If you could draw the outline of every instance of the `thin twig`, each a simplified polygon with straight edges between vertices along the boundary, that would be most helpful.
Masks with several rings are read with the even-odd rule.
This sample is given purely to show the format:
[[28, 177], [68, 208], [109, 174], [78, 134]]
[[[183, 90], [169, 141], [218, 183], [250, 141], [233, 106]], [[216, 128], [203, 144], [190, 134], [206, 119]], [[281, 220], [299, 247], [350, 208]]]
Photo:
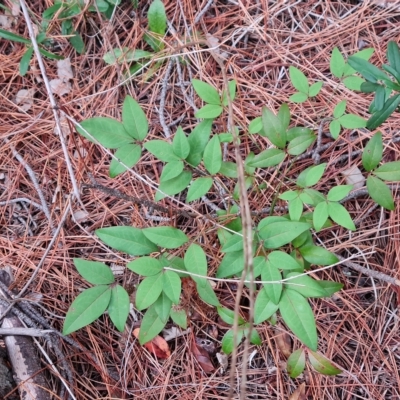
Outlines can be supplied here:
[[163, 129], [165, 137], [170, 140], [171, 133], [170, 129], [166, 123], [164, 114], [166, 95], [167, 93], [168, 81], [171, 74], [173, 63], [174, 65], [174, 59], [172, 58], [168, 61], [167, 65], [163, 80], [162, 88], [160, 98], [160, 104], [158, 112], [159, 116], [160, 123]]
[[[240, 303], [244, 287], [244, 283], [246, 276], [250, 276], [249, 303], [249, 327], [245, 342], [243, 358], [247, 359], [254, 319], [254, 276], [252, 246], [252, 233], [253, 227], [245, 180], [244, 166], [239, 145], [240, 141], [235, 128], [233, 107], [230, 95], [228, 79], [226, 74], [224, 62], [214, 51], [209, 52], [219, 65], [223, 76], [224, 86], [228, 103], [228, 130], [232, 133], [235, 150], [235, 156], [237, 165], [240, 205], [242, 220], [242, 226], [244, 254], [244, 267], [243, 271], [236, 295], [233, 331], [234, 329], [232, 360], [230, 375], [229, 399], [233, 398], [233, 387], [237, 356], [239, 316]], [[247, 368], [247, 362], [243, 361], [242, 366], [240, 392], [240, 400], [245, 400], [246, 396]]]
[[14, 157], [18, 160], [20, 164], [24, 167], [28, 174], [38, 195], [41, 202], [41, 208], [45, 215], [54, 234], [54, 227], [50, 212], [45, 198], [43, 193], [37, 180], [34, 172], [32, 169], [22, 156], [18, 153], [13, 144], [10, 143], [9, 139], [5, 138], [4, 137], [4, 141], [9, 144]]
[[56, 130], [59, 137], [70, 178], [72, 183], [74, 196], [80, 203], [85, 210], [85, 208], [83, 204], [80, 199], [80, 195], [78, 186], [76, 181], [75, 176], [70, 159], [65, 139], [63, 133], [59, 116], [57, 110], [57, 104], [53, 95], [49, 81], [46, 73], [46, 69], [36, 40], [36, 37], [25, 1], [26, 0], [20, 0], [20, 3], [28, 29], [30, 37], [43, 79], [49, 99], [52, 108], [54, 119], [56, 123]]

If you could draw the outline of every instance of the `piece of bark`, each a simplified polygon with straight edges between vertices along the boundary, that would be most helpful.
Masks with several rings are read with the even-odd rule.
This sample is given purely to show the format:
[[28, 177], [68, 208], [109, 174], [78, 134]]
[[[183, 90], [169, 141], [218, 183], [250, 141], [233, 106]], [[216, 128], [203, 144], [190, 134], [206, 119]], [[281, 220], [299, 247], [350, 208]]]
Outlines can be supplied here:
[[[21, 400], [47, 400], [51, 399], [51, 392], [46, 381], [32, 338], [25, 336], [4, 336], [4, 340], [9, 359], [11, 363], [14, 374], [14, 379], [18, 387]], [[24, 327], [20, 320], [11, 314], [3, 319], [2, 328], [19, 328]], [[8, 287], [11, 280], [10, 274], [3, 269], [0, 272], [0, 281]], [[7, 300], [7, 295], [0, 287], [0, 296]], [[5, 312], [6, 308], [0, 304], [0, 315]]]

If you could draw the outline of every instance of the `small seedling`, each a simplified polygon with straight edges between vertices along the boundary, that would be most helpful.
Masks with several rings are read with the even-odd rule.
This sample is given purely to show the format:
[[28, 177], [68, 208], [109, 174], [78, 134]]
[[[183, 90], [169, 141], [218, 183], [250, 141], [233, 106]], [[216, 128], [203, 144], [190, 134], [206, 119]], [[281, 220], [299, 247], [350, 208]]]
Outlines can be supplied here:
[[[346, 198], [353, 189], [353, 185], [332, 185], [325, 193], [316, 189], [315, 185], [330, 183], [325, 176], [327, 163], [304, 168], [295, 179], [280, 175], [286, 190], [279, 190], [275, 200], [287, 202], [288, 212], [283, 215], [271, 215], [252, 222], [254, 282], [246, 277], [245, 285], [255, 284], [256, 294], [254, 309], [254, 321], [256, 325], [276, 319], [278, 314], [286, 325], [306, 347], [296, 350], [288, 359], [289, 376], [296, 377], [304, 370], [307, 352], [311, 367], [324, 374], [334, 375], [340, 372], [329, 360], [317, 353], [318, 343], [317, 326], [309, 299], [329, 297], [342, 288], [342, 283], [314, 279], [304, 272], [313, 266], [329, 266], [338, 263], [338, 257], [323, 247], [316, 244], [315, 237], [321, 229], [331, 228], [336, 224], [353, 232], [357, 227], [345, 206]], [[192, 83], [197, 95], [207, 104], [194, 115], [204, 119], [187, 134], [178, 126], [172, 140], [147, 140], [148, 122], [139, 104], [130, 96], [125, 97], [122, 110], [122, 122], [109, 118], [92, 118], [82, 122], [78, 132], [89, 140], [111, 149], [117, 149], [110, 166], [110, 175], [114, 177], [136, 164], [140, 157], [150, 154], [163, 164], [158, 189], [153, 196], [155, 201], [178, 194], [190, 203], [213, 191], [219, 180], [237, 179], [236, 163], [223, 160], [221, 144], [232, 141], [232, 134], [212, 132], [213, 120], [224, 115], [228, 102], [226, 92], [218, 90], [205, 82], [194, 79]], [[190, 277], [194, 281], [199, 298], [216, 309], [221, 319], [228, 324], [234, 324], [234, 312], [221, 304], [210, 282], [213, 278], [208, 276], [208, 258], [203, 248], [181, 230], [171, 226], [161, 226], [142, 229], [118, 226], [99, 229], [95, 233], [107, 246], [135, 257], [126, 265], [130, 270], [144, 277], [136, 291], [135, 307], [144, 312], [139, 339], [141, 344], [150, 341], [162, 330], [170, 318], [184, 329], [187, 325], [187, 316], [180, 304], [181, 278]], [[317, 138], [312, 128], [292, 126], [289, 106], [284, 102], [277, 112], [264, 106], [260, 116], [251, 122], [247, 130], [252, 135], [262, 135], [272, 145], [256, 154], [250, 152], [244, 159], [246, 184], [250, 187], [254, 183], [259, 169], [276, 168], [286, 162], [295, 163], [298, 156], [304, 154]], [[123, 311], [117, 319], [113, 306], [114, 281], [104, 264], [75, 260], [75, 264], [83, 277], [96, 286], [79, 295], [68, 312], [63, 333], [70, 333], [94, 321], [107, 309], [112, 320], [119, 330], [126, 323], [129, 301], [119, 288], [118, 303]], [[236, 203], [226, 210], [218, 210], [216, 219], [223, 226], [216, 230], [223, 258], [215, 273], [218, 279], [239, 279], [245, 267], [241, 217], [236, 215], [239, 209]], [[367, 174], [367, 190], [374, 201], [389, 210], [394, 208], [393, 196], [385, 181], [400, 181], [400, 161], [382, 164], [383, 148], [382, 134], [377, 132], [366, 144], [362, 157], [362, 165]], [[376, 77], [376, 70], [350, 57], [347, 65], [337, 48], [332, 55], [331, 70], [333, 75], [341, 79], [353, 78], [353, 67], [361, 69], [364, 79]], [[347, 103], [343, 99], [334, 109], [332, 135], [336, 140], [342, 128], [352, 129], [365, 126], [365, 120], [355, 115], [345, 113]], [[296, 68], [290, 67], [290, 77], [298, 92], [294, 96], [296, 101], [304, 101], [318, 94], [323, 83], [319, 82], [310, 86], [306, 77]], [[237, 344], [251, 331], [250, 342], [256, 345], [262, 344], [257, 329], [251, 329], [248, 321], [240, 315], [238, 319]], [[222, 350], [227, 354], [233, 351], [234, 333], [230, 328], [222, 338]], [[94, 280], [85, 267], [104, 272], [104, 278]], [[236, 98], [236, 81], [230, 81], [228, 86], [231, 102]], [[390, 60], [393, 69], [397, 68], [397, 54], [391, 44]], [[234, 202], [239, 199], [237, 185], [229, 197]], [[364, 51], [361, 57], [368, 58], [373, 53]], [[349, 85], [356, 84], [354, 80], [345, 82]], [[384, 80], [380, 72], [378, 80]], [[174, 257], [169, 253], [173, 249]]]

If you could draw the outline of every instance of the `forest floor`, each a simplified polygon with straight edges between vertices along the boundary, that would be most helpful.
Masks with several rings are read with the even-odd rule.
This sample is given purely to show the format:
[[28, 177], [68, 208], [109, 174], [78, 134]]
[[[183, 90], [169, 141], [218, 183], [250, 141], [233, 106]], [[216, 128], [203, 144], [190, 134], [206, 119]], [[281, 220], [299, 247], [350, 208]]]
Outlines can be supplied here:
[[[241, 149], [244, 156], [256, 146], [264, 149], [268, 143], [262, 138], [251, 138], [246, 133], [249, 122], [261, 115], [262, 105], [276, 111], [295, 91], [288, 77], [289, 65], [300, 68], [311, 81], [322, 80], [325, 84], [316, 99], [300, 104], [290, 103], [292, 122], [318, 130], [322, 116], [329, 115], [340, 100], [347, 99], [347, 111], [367, 118], [371, 96], [346, 89], [330, 73], [330, 55], [336, 45], [346, 57], [368, 47], [376, 49], [370, 61], [379, 66], [385, 62], [387, 43], [400, 38], [400, 8], [392, 1], [253, 1], [164, 0], [169, 23], [162, 56], [167, 58], [153, 71], [125, 80], [127, 64], [107, 65], [102, 57], [114, 48], [150, 49], [143, 39], [146, 30], [149, 1], [140, 1], [136, 10], [130, 1], [122, 1], [109, 21], [99, 13], [85, 11], [73, 20], [86, 45], [85, 54], [78, 54], [61, 33], [60, 21], [54, 20], [47, 30], [56, 43], [52, 51], [71, 60], [73, 78], [68, 80], [65, 94], [55, 96], [60, 110], [79, 121], [95, 116], [121, 117], [121, 104], [127, 94], [135, 98], [147, 114], [151, 138], [165, 138], [165, 124], [173, 134], [179, 124], [188, 132], [197, 123], [192, 105], [201, 108], [201, 101], [190, 88], [191, 79], [198, 78], [221, 90], [224, 84], [220, 68], [204, 43], [207, 39], [223, 55], [228, 79], [236, 79], [238, 91], [234, 104], [235, 123], [241, 127]], [[19, 76], [19, 64], [26, 45], [0, 39], [0, 189], [0, 267], [10, 266], [14, 280], [12, 288], [17, 292], [37, 273], [27, 292], [51, 327], [61, 331], [64, 317], [74, 298], [89, 285], [78, 273], [72, 262], [74, 257], [106, 262], [113, 267], [119, 283], [131, 294], [141, 278], [123, 267], [129, 257], [105, 247], [93, 233], [100, 227], [123, 225], [142, 227], [157, 226], [160, 222], [149, 219], [141, 206], [93, 189], [82, 189], [83, 183], [90, 183], [90, 174], [101, 184], [132, 196], [154, 201], [154, 190], [128, 172], [111, 179], [108, 174], [110, 158], [103, 148], [82, 138], [65, 119], [60, 118], [67, 149], [65, 153], [57, 134], [53, 109], [35, 55], [26, 76]], [[251, 360], [243, 360], [241, 344], [237, 364], [235, 398], [239, 398], [241, 363], [248, 362], [247, 399], [362, 399], [379, 400], [400, 398], [400, 334], [398, 312], [400, 288], [339, 265], [313, 274], [316, 278], [341, 282], [345, 287], [332, 298], [311, 300], [319, 333], [319, 351], [344, 372], [336, 376], [324, 376], [309, 368], [295, 380], [286, 371], [287, 354], [299, 347], [299, 342], [278, 317], [277, 326], [266, 322], [256, 327], [264, 343], [250, 348]], [[133, 311], [124, 333], [117, 332], [107, 315], [71, 335], [79, 347], [62, 340], [57, 354], [45, 345], [46, 350], [76, 399], [227, 399], [230, 369], [220, 368], [216, 355], [221, 349], [221, 339], [227, 329], [214, 310], [200, 300], [186, 284], [181, 303], [191, 316], [189, 322], [190, 332], [169, 341], [172, 356], [161, 360], [139, 344], [131, 330], [140, 325], [141, 313]], [[361, 222], [354, 233], [337, 226], [322, 231], [317, 237], [328, 249], [345, 257], [361, 252], [356, 263], [400, 280], [399, 207], [391, 212], [373, 206], [372, 200], [366, 197], [350, 200], [345, 206]], [[322, 142], [333, 144], [321, 153], [321, 161], [328, 163], [329, 179], [337, 184], [344, 183], [342, 171], [361, 162], [361, 156], [355, 152], [364, 146], [371, 133], [363, 130], [344, 130], [336, 142], [326, 135]], [[173, 217], [174, 223], [191, 232], [208, 232], [209, 275], [214, 274], [223, 255], [218, 249], [215, 227], [202, 220], [186, 220]], [[384, 160], [400, 160], [400, 146], [390, 141], [400, 133], [398, 112], [380, 127], [385, 143]], [[50, 368], [49, 361], [43, 358], [42, 363], [49, 380], [54, 399], [68, 398], [60, 376]], [[249, 190], [249, 202], [254, 211], [267, 207], [273, 200], [273, 190]], [[147, 156], [133, 168], [136, 172], [157, 182], [161, 166]], [[193, 340], [205, 345], [214, 369], [208, 373], [203, 370], [192, 347]], [[215, 290], [226, 306], [233, 308], [236, 287], [218, 283]], [[53, 3], [49, 0], [27, 1], [33, 21], [41, 21], [43, 12]], [[21, 10], [13, 18], [8, 30], [29, 38], [27, 25]], [[280, 174], [268, 173], [258, 179], [272, 189], [280, 184]], [[57, 79], [57, 61], [44, 58], [47, 79]], [[302, 160], [289, 172], [295, 177], [302, 168], [314, 164], [310, 156]], [[221, 117], [214, 124], [214, 132], [227, 132], [227, 118]], [[201, 200], [190, 205], [203, 213], [208, 208]], [[43, 198], [27, 172], [26, 164], [33, 171]], [[24, 89], [29, 90], [25, 100], [17, 104], [17, 94]], [[177, 206], [165, 198], [161, 204], [174, 210]], [[70, 380], [59, 357], [64, 356], [70, 374]], [[79, 188], [81, 204], [74, 195], [74, 183]], [[50, 249], [50, 242], [61, 223], [61, 229]], [[178, 55], [186, 61], [178, 65], [173, 57]], [[67, 168], [66, 153], [72, 169]], [[45, 215], [43, 201], [50, 213]], [[4, 398], [14, 399], [15, 392]]]

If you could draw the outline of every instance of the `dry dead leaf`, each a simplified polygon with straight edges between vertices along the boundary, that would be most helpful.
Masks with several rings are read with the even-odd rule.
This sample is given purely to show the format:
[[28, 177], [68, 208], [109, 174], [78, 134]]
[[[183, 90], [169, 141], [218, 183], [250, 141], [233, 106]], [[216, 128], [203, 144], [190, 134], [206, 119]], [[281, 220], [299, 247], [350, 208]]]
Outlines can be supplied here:
[[7, 30], [11, 28], [13, 19], [10, 16], [6, 15], [0, 15], [0, 26]]
[[[157, 358], [164, 359], [170, 357], [171, 353], [168, 345], [164, 338], [161, 337], [161, 336], [157, 336], [149, 342], [145, 343], [143, 346], [150, 352], [154, 354]], [[137, 339], [139, 336], [140, 328], [136, 328], [133, 332], [134, 335]]]
[[11, 14], [16, 17], [17, 16], [19, 15], [20, 11], [20, 5], [19, 1], [13, 1], [12, 4], [11, 10]]
[[64, 58], [66, 59], [57, 61], [57, 74], [60, 79], [64, 80], [68, 80], [73, 79], [73, 72], [71, 67], [71, 63], [69, 58]]
[[194, 356], [201, 367], [206, 373], [210, 373], [214, 372], [215, 369], [212, 363], [208, 352], [203, 348], [197, 345], [195, 339], [193, 339], [191, 343], [191, 350]]
[[86, 221], [89, 214], [89, 213], [83, 210], [77, 210], [77, 211], [73, 213], [73, 217], [75, 221], [79, 223], [84, 222]]
[[163, 333], [164, 338], [167, 342], [174, 339], [187, 334], [191, 332], [191, 329], [189, 328], [186, 330], [182, 330], [174, 326], [170, 327], [172, 328], [167, 328], [162, 331]]
[[32, 89], [23, 89], [19, 91], [18, 92], [15, 99], [15, 103], [21, 107], [24, 111], [27, 111], [32, 107], [33, 103], [33, 97], [35, 93], [35, 89], [31, 88]]
[[346, 184], [350, 185], [354, 185], [354, 189], [359, 189], [365, 186], [365, 179], [359, 168], [355, 165], [354, 165], [349, 168], [345, 170], [341, 171], [342, 175], [345, 177], [346, 183]]
[[298, 387], [297, 387], [295, 391], [290, 395], [289, 400], [306, 400], [305, 391], [305, 384], [304, 382]]
[[69, 93], [71, 89], [71, 83], [67, 81], [68, 82], [65, 82], [61, 79], [54, 79], [50, 81], [50, 85], [52, 93], [57, 95], [60, 97], [64, 95]]
[[275, 331], [278, 332], [275, 338], [277, 346], [284, 356], [288, 358], [291, 355], [292, 351], [292, 344], [291, 339], [289, 334], [285, 332]]
[[228, 357], [226, 354], [220, 353], [216, 353], [216, 356], [218, 361], [220, 365], [220, 372], [221, 374], [225, 373], [226, 370], [227, 372], [228, 366]]

